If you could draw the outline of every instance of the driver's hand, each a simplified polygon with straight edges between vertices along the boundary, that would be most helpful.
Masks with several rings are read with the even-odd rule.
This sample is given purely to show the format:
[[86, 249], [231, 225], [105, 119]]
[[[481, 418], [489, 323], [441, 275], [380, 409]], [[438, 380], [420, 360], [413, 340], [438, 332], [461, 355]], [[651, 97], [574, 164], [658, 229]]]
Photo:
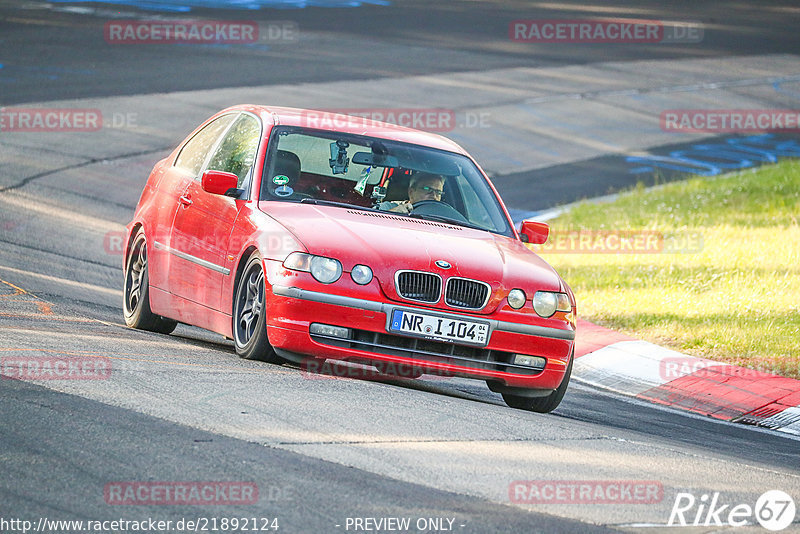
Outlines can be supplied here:
[[406, 201], [391, 209], [390, 211], [394, 212], [403, 213], [409, 213], [413, 210], [413, 206], [410, 201]]

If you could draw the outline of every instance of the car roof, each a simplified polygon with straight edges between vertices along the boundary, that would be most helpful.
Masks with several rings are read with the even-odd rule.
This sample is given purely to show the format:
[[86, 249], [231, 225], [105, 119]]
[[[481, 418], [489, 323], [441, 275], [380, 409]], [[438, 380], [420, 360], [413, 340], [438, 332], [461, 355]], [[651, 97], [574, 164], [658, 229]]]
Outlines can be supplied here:
[[[228, 108], [219, 113], [229, 112], [236, 110], [247, 111], [257, 114], [267, 123], [271, 122], [276, 125], [303, 127], [320, 130], [340, 132], [350, 134], [361, 135], [414, 144], [468, 155], [464, 149], [448, 138], [432, 133], [352, 115], [330, 111], [287, 107], [244, 104]], [[419, 110], [423, 112], [445, 112], [445, 110]], [[411, 112], [410, 108], [396, 111]], [[353, 113], [361, 110], [353, 108]], [[393, 111], [387, 108], [386, 113]]]

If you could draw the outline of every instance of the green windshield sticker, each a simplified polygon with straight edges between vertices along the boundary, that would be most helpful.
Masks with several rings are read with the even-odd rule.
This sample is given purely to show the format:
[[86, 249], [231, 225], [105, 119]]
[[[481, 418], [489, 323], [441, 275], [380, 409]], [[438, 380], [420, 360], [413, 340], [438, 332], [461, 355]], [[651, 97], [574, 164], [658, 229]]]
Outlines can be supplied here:
[[361, 177], [353, 189], [363, 197], [366, 187], [367, 183], [369, 179], [372, 168], [371, 166], [367, 166], [361, 173]]
[[272, 178], [273, 183], [280, 186], [285, 185], [289, 183], [289, 178], [285, 175], [277, 175]]

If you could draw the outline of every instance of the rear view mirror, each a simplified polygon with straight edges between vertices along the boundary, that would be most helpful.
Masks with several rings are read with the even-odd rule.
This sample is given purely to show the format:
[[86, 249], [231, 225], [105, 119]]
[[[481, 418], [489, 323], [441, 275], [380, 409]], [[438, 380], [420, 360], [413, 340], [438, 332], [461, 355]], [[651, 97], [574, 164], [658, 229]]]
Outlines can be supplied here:
[[522, 241], [533, 244], [543, 244], [547, 241], [549, 234], [549, 226], [547, 223], [534, 221], [522, 221], [520, 235]]
[[377, 167], [399, 167], [400, 165], [398, 159], [394, 156], [380, 154], [376, 154], [368, 152], [358, 152], [353, 155], [352, 162], [361, 165]]
[[238, 196], [239, 190], [237, 189], [238, 183], [238, 178], [235, 174], [223, 171], [213, 170], [208, 170], [203, 174], [201, 184], [204, 191], [213, 194], [231, 196]]

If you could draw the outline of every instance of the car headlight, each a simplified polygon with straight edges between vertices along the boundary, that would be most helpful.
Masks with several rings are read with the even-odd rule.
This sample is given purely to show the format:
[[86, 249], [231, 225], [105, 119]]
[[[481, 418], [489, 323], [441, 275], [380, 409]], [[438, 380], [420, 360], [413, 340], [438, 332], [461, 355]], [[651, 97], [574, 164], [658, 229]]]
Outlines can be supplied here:
[[283, 261], [283, 266], [288, 269], [308, 272], [310, 269], [310, 263], [313, 256], [307, 253], [293, 252]]
[[353, 267], [351, 271], [351, 277], [355, 283], [361, 285], [365, 285], [370, 283], [373, 277], [373, 272], [368, 266], [359, 264]]
[[509, 292], [507, 300], [510, 306], [515, 309], [519, 309], [523, 307], [526, 300], [526, 296], [524, 292], [520, 289], [513, 289]]
[[283, 265], [288, 269], [309, 272], [318, 281], [325, 284], [329, 284], [338, 280], [342, 274], [342, 266], [340, 262], [335, 259], [298, 252], [293, 252], [284, 260]]
[[342, 271], [342, 264], [337, 260], [320, 256], [313, 256], [310, 263], [310, 271], [312, 276], [321, 283], [328, 284], [335, 282], [341, 277]]
[[533, 300], [533, 307], [537, 314], [546, 318], [551, 316], [557, 311], [570, 312], [572, 309], [568, 296], [564, 293], [560, 293], [544, 291], [539, 291], [535, 293]]

